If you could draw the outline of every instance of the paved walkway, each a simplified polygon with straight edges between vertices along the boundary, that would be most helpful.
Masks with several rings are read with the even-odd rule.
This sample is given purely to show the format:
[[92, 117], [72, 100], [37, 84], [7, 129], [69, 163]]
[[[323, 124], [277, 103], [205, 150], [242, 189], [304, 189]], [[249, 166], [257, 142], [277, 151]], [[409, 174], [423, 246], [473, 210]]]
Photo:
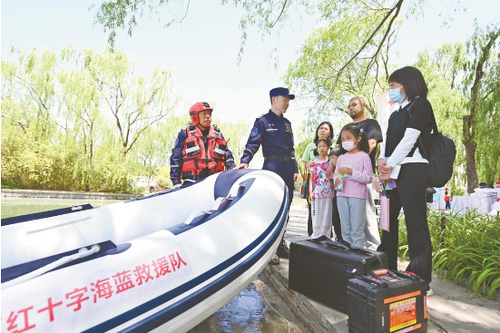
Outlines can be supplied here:
[[[471, 333], [487, 333], [495, 332], [500, 333], [500, 302], [489, 300], [484, 297], [474, 296], [472, 292], [452, 282], [445, 281], [433, 273], [433, 281], [430, 285], [435, 294], [428, 297], [427, 305], [429, 317], [428, 332]], [[288, 301], [305, 321], [311, 331], [316, 332], [348, 332], [347, 321], [347, 315], [316, 302], [298, 293], [288, 289], [288, 260], [282, 260], [279, 266], [268, 266], [266, 270], [276, 288], [283, 298]], [[288, 242], [306, 237], [307, 206], [305, 200], [294, 198], [290, 214], [290, 218], [285, 238]], [[400, 269], [404, 269], [407, 265], [400, 262]]]

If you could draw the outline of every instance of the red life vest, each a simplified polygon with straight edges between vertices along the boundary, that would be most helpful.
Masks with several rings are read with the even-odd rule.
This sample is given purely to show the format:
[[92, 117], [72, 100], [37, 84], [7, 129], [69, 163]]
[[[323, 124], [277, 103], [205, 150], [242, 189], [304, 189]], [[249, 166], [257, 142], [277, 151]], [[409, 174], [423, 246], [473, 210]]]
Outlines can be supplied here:
[[[219, 129], [214, 126], [210, 126], [208, 134], [206, 137], [201, 130], [194, 124], [189, 124], [186, 129], [187, 137], [185, 141], [182, 156], [181, 178], [186, 179], [191, 179], [195, 180], [206, 177], [212, 174], [225, 170], [225, 153], [227, 149], [227, 142], [223, 140]], [[207, 145], [205, 148], [205, 137], [207, 140]]]

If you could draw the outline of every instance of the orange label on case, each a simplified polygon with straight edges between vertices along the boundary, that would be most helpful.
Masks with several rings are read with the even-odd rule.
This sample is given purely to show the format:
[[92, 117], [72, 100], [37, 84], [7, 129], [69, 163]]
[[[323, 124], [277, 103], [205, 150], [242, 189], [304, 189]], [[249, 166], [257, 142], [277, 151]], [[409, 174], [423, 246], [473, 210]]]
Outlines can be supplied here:
[[393, 332], [409, 326], [413, 325], [417, 323], [416, 303], [416, 297], [412, 297], [401, 301], [390, 304], [389, 308], [390, 320], [390, 332]]
[[409, 298], [413, 296], [419, 296], [421, 293], [421, 291], [416, 291], [414, 292], [413, 292], [397, 296], [389, 298], [384, 299], [384, 304], [387, 304], [392, 303], [396, 301], [403, 300]]
[[427, 319], [427, 297], [425, 294], [423, 298], [424, 302], [424, 319]]

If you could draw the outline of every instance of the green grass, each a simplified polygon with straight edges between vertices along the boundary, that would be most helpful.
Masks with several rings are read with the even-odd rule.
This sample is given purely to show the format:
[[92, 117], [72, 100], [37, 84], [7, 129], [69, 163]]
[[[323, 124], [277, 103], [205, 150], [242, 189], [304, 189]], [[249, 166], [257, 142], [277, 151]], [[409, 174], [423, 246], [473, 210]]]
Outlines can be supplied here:
[[[428, 223], [433, 249], [433, 269], [443, 278], [467, 285], [475, 294], [480, 293], [486, 295], [491, 299], [495, 298], [496, 292], [500, 290], [500, 216], [479, 215], [473, 212], [465, 215], [458, 215], [432, 211], [428, 215]], [[404, 217], [402, 214], [399, 221], [399, 257], [408, 258], [408, 249]], [[441, 231], [441, 220], [445, 216], [445, 229]]]

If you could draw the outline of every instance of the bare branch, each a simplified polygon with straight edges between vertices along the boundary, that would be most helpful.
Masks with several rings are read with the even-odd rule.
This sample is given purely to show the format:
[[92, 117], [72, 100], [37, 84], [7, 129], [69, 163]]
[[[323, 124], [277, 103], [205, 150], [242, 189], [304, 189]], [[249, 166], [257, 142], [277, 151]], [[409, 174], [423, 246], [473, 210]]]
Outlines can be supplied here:
[[391, 9], [388, 12], [380, 23], [354, 55], [346, 62], [338, 72], [337, 77], [354, 61], [357, 57], [367, 46], [384, 24], [385, 22], [391, 15], [394, 10], [398, 9], [398, 12], [404, 0], [399, 0], [397, 4]]
[[[391, 30], [393, 24], [395, 20], [399, 14], [403, 0], [400, 0], [396, 6], [395, 5], [396, 11], [394, 15], [390, 21], [388, 26], [380, 43], [374, 55], [373, 55], [371, 60], [367, 66], [365, 73], [365, 79], [363, 83], [365, 83], [368, 72], [373, 62], [377, 57], [385, 41], [388, 37]], [[377, 29], [378, 30], [381, 26], [388, 16], [387, 15]]]
[[183, 21], [187, 16], [189, 10], [190, 4], [190, 2], [192, 1], [188, 0], [186, 10], [184, 16], [181, 18], [179, 22], [182, 23]]
[[274, 23], [270, 25], [271, 30], [273, 27], [274, 29], [275, 24], [279, 21], [285, 10], [288, 2], [288, 0], [285, 0], [283, 4], [282, 8], [277, 18]]

